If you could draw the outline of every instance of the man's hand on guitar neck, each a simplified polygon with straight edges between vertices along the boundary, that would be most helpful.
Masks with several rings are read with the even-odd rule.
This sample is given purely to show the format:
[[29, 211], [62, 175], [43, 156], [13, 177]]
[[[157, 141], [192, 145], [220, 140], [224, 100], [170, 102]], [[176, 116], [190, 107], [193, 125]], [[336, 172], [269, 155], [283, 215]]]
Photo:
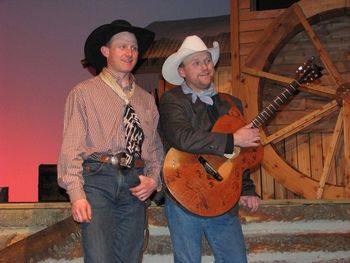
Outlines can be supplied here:
[[260, 145], [260, 138], [259, 129], [255, 128], [253, 128], [253, 124], [251, 123], [239, 129], [233, 134], [234, 140], [234, 144], [235, 146], [246, 147], [255, 147]]

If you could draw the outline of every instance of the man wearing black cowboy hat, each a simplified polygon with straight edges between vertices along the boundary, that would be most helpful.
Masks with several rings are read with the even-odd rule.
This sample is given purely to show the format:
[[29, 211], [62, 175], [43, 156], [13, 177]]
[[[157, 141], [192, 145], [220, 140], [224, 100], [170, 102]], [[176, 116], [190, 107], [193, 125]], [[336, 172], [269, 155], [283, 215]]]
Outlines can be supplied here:
[[58, 183], [66, 189], [71, 201], [73, 219], [82, 224], [84, 262], [108, 263], [115, 262], [139, 262], [142, 255], [143, 235], [146, 207], [145, 202], [152, 192], [161, 188], [159, 176], [162, 164], [163, 152], [157, 129], [159, 115], [153, 97], [137, 85], [132, 72], [139, 58], [148, 49], [155, 35], [146, 29], [135, 27], [123, 20], [117, 20], [109, 24], [103, 25], [95, 29], [88, 37], [85, 44], [85, 63], [92, 67], [98, 75], [80, 83], [71, 91], [67, 99], [65, 109], [63, 141], [58, 163]]

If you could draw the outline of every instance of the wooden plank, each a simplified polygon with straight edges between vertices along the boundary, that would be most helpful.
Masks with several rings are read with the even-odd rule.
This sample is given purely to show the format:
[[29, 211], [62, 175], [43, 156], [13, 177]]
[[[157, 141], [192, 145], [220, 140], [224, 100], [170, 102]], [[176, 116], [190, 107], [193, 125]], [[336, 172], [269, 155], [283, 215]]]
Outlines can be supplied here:
[[273, 119], [267, 124], [272, 125], [286, 126], [303, 117], [307, 114], [307, 112], [303, 110], [294, 110], [284, 109], [286, 110], [277, 112]]
[[241, 0], [239, 1], [231, 0], [231, 8], [230, 23], [231, 33], [230, 37], [231, 47], [231, 82], [232, 80], [231, 94], [235, 96], [239, 97], [239, 90], [241, 85], [240, 80], [241, 69], [240, 62], [240, 47], [239, 43], [240, 41], [239, 36], [240, 38], [239, 31], [240, 24], [239, 17], [239, 9], [243, 3]]
[[298, 155], [298, 170], [304, 174], [310, 177], [311, 175], [310, 155], [309, 140], [309, 134], [298, 134], [297, 137], [298, 151], [297, 149]]
[[[275, 199], [285, 199], [287, 198], [287, 194], [289, 191], [281, 184], [276, 181], [274, 181], [275, 193]], [[266, 172], [267, 174], [267, 171]]]
[[262, 192], [262, 196], [264, 200], [274, 199], [275, 196], [274, 191], [274, 182], [273, 177], [269, 175], [263, 167], [261, 167]]
[[287, 138], [285, 140], [285, 159], [289, 165], [290, 165], [295, 168], [298, 168], [298, 164], [297, 139], [296, 135], [294, 135]]
[[257, 31], [241, 32], [240, 31], [239, 37], [240, 41], [240, 45], [245, 44], [251, 43], [255, 43], [260, 39], [263, 34], [264, 31], [262, 30], [255, 30]]
[[218, 79], [217, 88], [218, 86], [218, 91], [221, 92], [229, 94], [232, 94], [232, 86], [231, 75], [231, 71], [229, 70], [221, 70], [217, 72]]
[[344, 164], [345, 162], [344, 171], [344, 178], [345, 192], [345, 196], [346, 198], [350, 198], [350, 148], [349, 150], [350, 140], [350, 99], [349, 92], [348, 92], [343, 100], [343, 112], [344, 120], [343, 118], [344, 132], [344, 145], [348, 146], [348, 147], [344, 147]]
[[38, 209], [66, 209], [71, 207], [71, 206], [70, 202], [48, 202], [42, 203], [36, 202], [38, 203], [0, 203], [0, 209], [3, 210], [9, 210], [28, 209], [33, 209], [31, 210]]
[[[302, 118], [307, 114], [311, 112], [316, 111], [311, 109], [299, 110], [295, 110], [288, 108], [286, 108], [282, 111], [278, 111], [275, 116], [272, 120], [268, 122], [268, 125], [281, 127], [286, 126]], [[336, 112], [326, 116], [319, 121], [314, 123], [311, 125], [299, 131], [303, 133], [314, 131], [317, 129], [324, 130], [333, 130], [335, 124], [336, 118], [336, 113], [338, 112]]]
[[244, 10], [240, 10], [240, 20], [253, 20], [264, 19], [268, 18], [271, 19], [275, 18], [285, 11], [284, 10], [284, 9], [262, 10], [264, 11], [251, 11], [246, 9]]
[[0, 251], [0, 263], [17, 262], [36, 262], [43, 261], [54, 256], [56, 250], [61, 249], [69, 244], [74, 246], [79, 244], [78, 240], [80, 239], [80, 226], [73, 221], [72, 217], [70, 217], [42, 230], [5, 248]]
[[240, 46], [240, 51], [239, 55], [242, 57], [244, 56], [245, 58], [248, 54], [249, 56], [250, 51], [254, 48], [255, 44], [256, 43], [241, 43]]
[[311, 177], [315, 179], [315, 180], [319, 180], [320, 179], [323, 168], [322, 144], [322, 137], [321, 133], [310, 133], [310, 155], [311, 173]]
[[[274, 185], [275, 199], [286, 199], [287, 197], [287, 189], [281, 184], [274, 180]], [[278, 143], [274, 145], [274, 146], [276, 150], [279, 154], [280, 156], [285, 157], [285, 148], [284, 141], [282, 141]], [[268, 173], [265, 169], [265, 173], [268, 174]], [[270, 174], [268, 175], [271, 177], [272, 177]]]
[[[297, 145], [297, 139], [296, 135], [292, 136], [288, 137], [290, 138], [285, 139], [285, 159], [288, 164], [292, 167], [296, 169], [298, 168], [298, 164]], [[296, 198], [296, 196], [293, 192], [289, 191], [288, 190], [286, 196], [288, 199], [292, 199]]]
[[246, 20], [240, 21], [239, 28], [239, 32], [245, 32], [250, 31], [263, 30], [267, 28], [274, 20], [273, 18], [265, 18], [267, 19], [251, 20]]
[[[319, 108], [325, 105], [329, 101], [321, 98], [309, 96], [311, 94], [300, 92], [297, 94], [289, 101], [287, 103], [280, 106], [279, 111], [304, 111], [309, 112]], [[276, 95], [277, 97], [277, 92], [279, 95], [279, 91], [276, 91], [266, 90], [266, 93], [264, 87], [264, 96], [263, 107], [264, 107], [268, 106], [271, 102], [271, 98], [272, 98]]]
[[[326, 118], [325, 121], [319, 122], [318, 123], [308, 127], [305, 129], [301, 131], [298, 132], [302, 134], [313, 133], [329, 133], [333, 131], [334, 127], [333, 122], [331, 123], [328, 122]], [[267, 131], [269, 135], [273, 134], [279, 131], [285, 127], [287, 126], [283, 125], [273, 125], [269, 124], [269, 126], [266, 126]]]

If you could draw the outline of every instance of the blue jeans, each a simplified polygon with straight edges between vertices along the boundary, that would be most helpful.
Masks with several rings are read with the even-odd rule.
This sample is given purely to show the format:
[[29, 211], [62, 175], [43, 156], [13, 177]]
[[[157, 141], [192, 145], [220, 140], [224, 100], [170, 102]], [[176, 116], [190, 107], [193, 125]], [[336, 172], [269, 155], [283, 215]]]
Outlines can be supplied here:
[[245, 243], [240, 222], [238, 217], [227, 213], [223, 215], [209, 218], [197, 216], [186, 211], [168, 197], [167, 198], [165, 204], [165, 210], [172, 241], [174, 258], [175, 263], [201, 263], [201, 246], [203, 234], [204, 234], [212, 250], [215, 259], [215, 263], [243, 263], [247, 262]]
[[82, 223], [82, 239], [84, 255], [84, 262], [89, 263], [139, 263], [142, 256], [142, 246], [143, 246], [146, 205], [131, 194], [129, 188], [136, 186], [140, 183], [138, 174], [142, 174], [142, 169], [121, 170], [116, 167], [109, 164], [94, 163], [84, 162], [83, 167], [84, 189], [88, 200], [92, 208], [92, 218], [91, 223]]

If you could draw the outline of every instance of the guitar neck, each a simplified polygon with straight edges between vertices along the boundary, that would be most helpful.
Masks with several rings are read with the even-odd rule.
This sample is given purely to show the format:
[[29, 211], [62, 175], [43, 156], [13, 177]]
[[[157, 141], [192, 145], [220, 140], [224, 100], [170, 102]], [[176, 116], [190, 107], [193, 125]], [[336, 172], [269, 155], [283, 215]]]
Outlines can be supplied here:
[[296, 80], [293, 81], [293, 82], [289, 84], [289, 86], [284, 89], [281, 94], [276, 97], [272, 101], [269, 105], [262, 110], [252, 121], [253, 127], [257, 128], [261, 126], [267, 122], [276, 112], [280, 107], [283, 104], [287, 101], [289, 97], [290, 97], [297, 91], [300, 86], [300, 83]]

